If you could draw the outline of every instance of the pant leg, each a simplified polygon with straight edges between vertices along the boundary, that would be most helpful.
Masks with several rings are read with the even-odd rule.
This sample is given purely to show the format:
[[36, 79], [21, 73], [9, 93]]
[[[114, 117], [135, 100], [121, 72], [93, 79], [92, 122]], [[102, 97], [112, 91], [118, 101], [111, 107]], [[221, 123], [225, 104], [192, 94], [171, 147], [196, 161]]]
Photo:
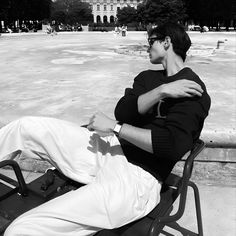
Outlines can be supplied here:
[[114, 153], [104, 155], [104, 162], [93, 182], [81, 188], [54, 199], [22, 215], [13, 222], [6, 231], [4, 236], [78, 236], [92, 235], [96, 232], [104, 228], [108, 229], [118, 227], [140, 218], [149, 213], [158, 203], [160, 199], [160, 192], [161, 184], [151, 175], [139, 167], [128, 162], [124, 156], [118, 154]]
[[[102, 152], [106, 152], [106, 145], [101, 144], [107, 142], [97, 138], [99, 136], [78, 125], [73, 123], [53, 118], [39, 117], [24, 117], [12, 122], [0, 129], [0, 161], [10, 157], [10, 154], [18, 150], [23, 150], [27, 149], [39, 153], [42, 158], [48, 161], [67, 176], [76, 181], [83, 183], [91, 183], [100, 167], [102, 154]], [[101, 147], [99, 152], [98, 147], [99, 145]]]

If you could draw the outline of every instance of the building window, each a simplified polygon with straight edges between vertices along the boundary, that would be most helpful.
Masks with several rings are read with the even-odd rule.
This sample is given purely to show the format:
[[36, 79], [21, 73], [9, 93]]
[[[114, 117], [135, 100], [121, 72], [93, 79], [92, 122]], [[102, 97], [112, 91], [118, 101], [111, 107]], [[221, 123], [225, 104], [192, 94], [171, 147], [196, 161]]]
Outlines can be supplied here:
[[110, 16], [110, 23], [114, 23], [115, 19], [114, 21], [114, 16]]
[[95, 18], [97, 18], [97, 22], [101, 22], [101, 17], [99, 15]]
[[109, 22], [107, 21], [107, 17], [106, 14], [103, 18], [103, 22], [105, 23]]
[[107, 5], [104, 5], [104, 11], [108, 10], [107, 9]]
[[97, 7], [97, 11], [100, 11], [100, 5], [98, 3]]
[[111, 11], [113, 11], [113, 5], [109, 6], [111, 7]]

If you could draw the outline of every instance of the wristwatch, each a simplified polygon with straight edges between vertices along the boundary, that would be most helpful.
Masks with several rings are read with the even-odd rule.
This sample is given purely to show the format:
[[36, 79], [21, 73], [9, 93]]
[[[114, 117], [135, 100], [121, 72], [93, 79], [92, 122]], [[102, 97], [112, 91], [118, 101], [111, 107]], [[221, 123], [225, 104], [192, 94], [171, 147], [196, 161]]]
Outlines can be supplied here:
[[123, 123], [119, 122], [117, 124], [116, 122], [115, 128], [114, 126], [113, 133], [117, 136], [119, 136], [120, 131], [122, 127]]

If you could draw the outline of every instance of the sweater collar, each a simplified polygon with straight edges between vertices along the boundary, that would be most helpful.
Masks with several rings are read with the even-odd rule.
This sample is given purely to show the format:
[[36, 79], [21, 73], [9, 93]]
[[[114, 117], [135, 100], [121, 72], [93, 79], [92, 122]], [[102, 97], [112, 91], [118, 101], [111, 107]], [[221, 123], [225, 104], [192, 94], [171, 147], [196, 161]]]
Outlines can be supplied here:
[[178, 80], [181, 75], [185, 75], [187, 73], [191, 71], [192, 70], [188, 67], [185, 67], [183, 68], [175, 74], [170, 76], [167, 76], [166, 70], [163, 70], [162, 73], [163, 77], [161, 79], [162, 81], [169, 82], [173, 81]]

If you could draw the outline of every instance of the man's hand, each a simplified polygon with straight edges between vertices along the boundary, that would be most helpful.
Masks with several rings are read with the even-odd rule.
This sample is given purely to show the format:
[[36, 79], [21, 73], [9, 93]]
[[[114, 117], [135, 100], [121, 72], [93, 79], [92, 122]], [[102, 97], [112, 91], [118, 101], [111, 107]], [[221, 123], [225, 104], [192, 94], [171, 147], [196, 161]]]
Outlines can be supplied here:
[[160, 86], [160, 91], [163, 97], [163, 98], [168, 97], [174, 98], [189, 97], [198, 96], [202, 96], [203, 90], [200, 85], [193, 81], [192, 81], [184, 79], [164, 84]]
[[146, 114], [147, 111], [154, 105], [161, 100], [165, 98], [171, 97], [172, 98], [179, 98], [186, 97], [201, 96], [203, 92], [203, 91], [200, 85], [193, 81], [183, 79], [177, 81], [164, 84], [146, 93], [139, 96], [138, 101], [138, 110], [140, 114]]
[[94, 130], [98, 132], [107, 133], [111, 133], [117, 122], [117, 121], [112, 119], [108, 117], [104, 114], [101, 112], [96, 112], [90, 119], [89, 123], [87, 127], [90, 130]]

